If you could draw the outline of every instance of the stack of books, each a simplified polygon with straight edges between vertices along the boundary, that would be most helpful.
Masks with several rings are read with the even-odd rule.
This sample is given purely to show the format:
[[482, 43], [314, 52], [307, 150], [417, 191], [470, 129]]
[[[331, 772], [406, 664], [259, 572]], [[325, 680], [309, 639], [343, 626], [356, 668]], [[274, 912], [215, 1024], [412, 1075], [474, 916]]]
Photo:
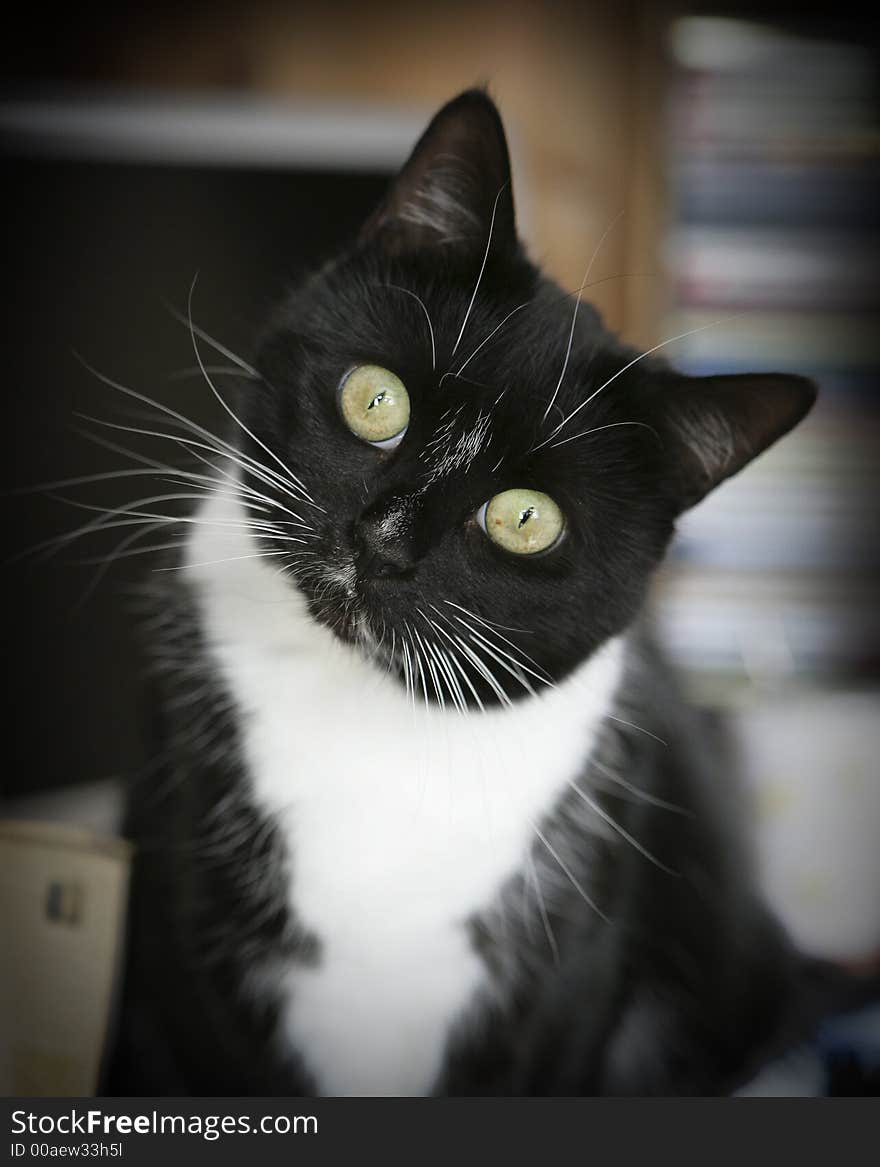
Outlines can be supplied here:
[[766, 680], [876, 678], [880, 667], [880, 350], [876, 315], [880, 294], [880, 242], [875, 215], [880, 204], [880, 135], [875, 54], [855, 35], [843, 39], [803, 29], [703, 17], [682, 17], [671, 28], [670, 45], [675, 68], [668, 129], [672, 208], [667, 257], [674, 299], [663, 336], [703, 329], [669, 347], [668, 356], [686, 373], [794, 372], [814, 378], [819, 387], [819, 403], [801, 426], [684, 517], [668, 568], [659, 581], [656, 607], [663, 636], [679, 661], [700, 675]]

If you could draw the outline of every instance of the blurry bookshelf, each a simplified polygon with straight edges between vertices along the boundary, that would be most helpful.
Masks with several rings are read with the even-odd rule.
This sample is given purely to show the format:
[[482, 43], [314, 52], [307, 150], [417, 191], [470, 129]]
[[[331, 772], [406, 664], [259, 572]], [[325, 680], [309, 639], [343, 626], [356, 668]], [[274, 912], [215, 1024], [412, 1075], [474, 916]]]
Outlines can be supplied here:
[[800, 427], [683, 518], [671, 563], [660, 579], [655, 604], [665, 642], [706, 693], [730, 696], [746, 683], [875, 684], [880, 672], [880, 614], [876, 604], [880, 569], [880, 339], [877, 331], [880, 249], [876, 215], [880, 193], [880, 120], [878, 116], [876, 50], [854, 25], [845, 30], [702, 15], [681, 17], [670, 26], [668, 44], [672, 65], [668, 112], [667, 158], [671, 203], [666, 258], [673, 290], [663, 336], [698, 330], [675, 345], [677, 366], [692, 374], [774, 371], [806, 374], [819, 384], [819, 402]]
[[[215, 433], [227, 423], [195, 361], [193, 337], [173, 312], [186, 312], [195, 274], [192, 319], [234, 353], [250, 355], [253, 336], [289, 283], [353, 233], [379, 199], [422, 124], [422, 115], [372, 107], [286, 105], [254, 98], [85, 91], [22, 95], [0, 103], [0, 167], [9, 199], [7, 269], [14, 292], [7, 309], [11, 425], [7, 425], [2, 472], [9, 557], [4, 574], [6, 604], [17, 617], [5, 623], [1, 644], [15, 680], [0, 721], [10, 759], [1, 786], [6, 797], [89, 784], [140, 769], [150, 755], [143, 691], [145, 663], [133, 616], [136, 593], [157, 566], [145, 549], [154, 541], [126, 543], [125, 529], [89, 527], [90, 507], [111, 511], [166, 492], [165, 475], [131, 476], [145, 458], [180, 465], [179, 450], [166, 440], [150, 439], [149, 430], [168, 430], [162, 409], [174, 409]], [[18, 494], [19, 489], [96, 474], [96, 482]], [[115, 382], [158, 403], [150, 408], [112, 387]], [[212, 378], [226, 390], [228, 370]], [[27, 553], [55, 537], [62, 542]], [[83, 538], [69, 538], [85, 522]]]

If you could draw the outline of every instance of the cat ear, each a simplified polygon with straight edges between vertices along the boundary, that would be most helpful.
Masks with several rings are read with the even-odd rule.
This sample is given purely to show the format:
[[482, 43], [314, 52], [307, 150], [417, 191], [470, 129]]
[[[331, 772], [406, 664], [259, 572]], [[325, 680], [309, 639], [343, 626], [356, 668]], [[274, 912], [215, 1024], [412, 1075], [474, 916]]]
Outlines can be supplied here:
[[451, 101], [436, 114], [393, 183], [387, 198], [362, 228], [362, 240], [377, 241], [393, 252], [443, 245], [476, 250], [485, 248], [491, 231], [493, 248], [515, 248], [516, 237], [509, 158], [503, 125], [495, 105], [484, 91], [472, 88]]
[[812, 382], [801, 376], [776, 374], [747, 374], [680, 379], [663, 390], [664, 430], [672, 439], [675, 456], [674, 480], [682, 510], [692, 506], [724, 480], [737, 472], [796, 425], [812, 407], [817, 391]]

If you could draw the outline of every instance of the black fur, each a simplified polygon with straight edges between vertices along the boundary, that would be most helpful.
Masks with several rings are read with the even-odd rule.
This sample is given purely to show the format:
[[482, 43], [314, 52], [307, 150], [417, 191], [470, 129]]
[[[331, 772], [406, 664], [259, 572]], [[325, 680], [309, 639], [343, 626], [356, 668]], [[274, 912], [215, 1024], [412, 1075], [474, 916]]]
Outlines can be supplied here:
[[[808, 381], [792, 376], [685, 378], [650, 357], [617, 374], [640, 354], [622, 347], [604, 328], [594, 309], [581, 306], [567, 370], [546, 422], [542, 421], [563, 367], [575, 302], [529, 263], [513, 231], [512, 193], [498, 114], [483, 93], [470, 92], [448, 105], [429, 127], [383, 207], [359, 242], [294, 292], [263, 336], [257, 362], [263, 381], [240, 401], [248, 428], [308, 483], [320, 482], [320, 502], [326, 509], [321, 550], [327, 556], [351, 551], [363, 524], [376, 523], [403, 498], [411, 501], [406, 527], [392, 539], [414, 566], [393, 579], [365, 578], [360, 602], [377, 633], [411, 617], [420, 594], [440, 595], [480, 609], [498, 623], [530, 630], [520, 645], [556, 681], [609, 637], [629, 625], [640, 608], [651, 571], [665, 552], [678, 514], [794, 425], [811, 406], [816, 391]], [[336, 390], [347, 369], [360, 364], [382, 364], [402, 378], [415, 405], [402, 446], [387, 454], [365, 443], [340, 424]], [[567, 536], [551, 554], [518, 560], [488, 541], [473, 519], [480, 505], [501, 490], [531, 486], [553, 496], [567, 517]], [[450, 441], [472, 429], [481, 413], [490, 417], [491, 440], [465, 472], [426, 486], [425, 447], [450, 415], [456, 418]], [[435, 233], [396, 217], [427, 183], [444, 190], [453, 174], [452, 190], [469, 203], [461, 231], [441, 220]], [[483, 259], [494, 209], [492, 243], [458, 350], [452, 355]], [[615, 379], [567, 424], [555, 440], [542, 445], [558, 423], [611, 378]], [[414, 296], [419, 296], [433, 323], [437, 370], [433, 370], [426, 314]], [[450, 137], [471, 152], [459, 162], [448, 153]], [[264, 448], [245, 438], [247, 453], [265, 459]], [[453, 374], [480, 347], [460, 378]], [[491, 162], [486, 176], [480, 167], [485, 153]], [[513, 312], [488, 343], [478, 346]]]
[[[637, 624], [645, 592], [681, 512], [796, 424], [813, 403], [814, 389], [802, 378], [765, 375], [692, 380], [619, 344], [585, 303], [578, 312], [568, 364], [560, 383], [575, 303], [530, 262], [516, 236], [507, 149], [498, 113], [484, 93], [471, 90], [436, 116], [388, 196], [353, 245], [293, 292], [264, 331], [255, 360], [260, 380], [244, 385], [236, 407], [249, 432], [234, 431], [244, 453], [271, 467], [267, 449], [303, 479], [319, 506], [316, 541], [287, 565], [315, 613], [344, 639], [402, 637], [426, 598], [445, 597], [503, 626], [510, 646], [532, 659], [536, 677], [558, 682], [610, 638]], [[496, 1003], [461, 1021], [436, 1090], [451, 1094], [727, 1093], [743, 1082], [772, 1051], [799, 1031], [798, 988], [802, 964], [753, 892], [739, 825], [740, 806], [720, 745], [694, 720], [647, 640], [632, 632], [624, 685], [583, 776], [608, 814], [654, 857], [595, 834], [575, 796], [562, 797], [541, 828], [564, 851], [597, 913], [564, 880], [548, 900], [549, 928], [501, 927], [503, 900], [529, 894], [522, 874], [470, 920], [472, 935], [498, 990]], [[155, 631], [158, 776], [144, 782], [132, 802], [131, 829], [139, 843], [122, 1049], [107, 1087], [122, 1093], [309, 1093], [306, 1071], [272, 1043], [273, 1000], [258, 1011], [241, 988], [259, 960], [321, 961], [320, 940], [305, 934], [280, 897], [286, 857], [272, 827], [249, 802], [233, 708], [202, 646], [198, 605], [181, 582], [160, 599], [164, 627]], [[340, 420], [336, 392], [347, 369], [378, 363], [403, 379], [413, 404], [409, 430], [395, 451], [380, 450], [356, 438]], [[565, 537], [545, 555], [515, 558], [490, 542], [474, 517], [485, 500], [510, 487], [532, 487], [554, 497], [566, 517]], [[445, 423], [449, 442], [473, 430], [482, 414], [492, 437], [472, 460], [433, 481], [425, 450]], [[388, 570], [361, 568], [355, 601], [307, 568], [357, 554], [367, 538]], [[460, 695], [469, 705], [497, 703], [498, 692], [474, 669]], [[529, 700], [527, 685], [506, 678], [510, 700]], [[287, 506], [285, 492], [255, 478], [252, 485]], [[382, 520], [393, 512], [399, 520], [383, 535]], [[383, 661], [404, 679], [400, 657]], [[533, 861], [547, 864], [547, 850], [536, 846]], [[425, 700], [440, 695], [426, 680]]]

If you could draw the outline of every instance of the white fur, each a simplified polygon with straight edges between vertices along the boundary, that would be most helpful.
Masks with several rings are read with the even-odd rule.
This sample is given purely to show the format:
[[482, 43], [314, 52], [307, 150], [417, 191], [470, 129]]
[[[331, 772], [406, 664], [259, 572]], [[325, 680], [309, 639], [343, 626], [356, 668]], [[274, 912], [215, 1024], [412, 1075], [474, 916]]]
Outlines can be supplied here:
[[466, 474], [470, 465], [481, 451], [488, 448], [491, 443], [490, 416], [480, 412], [472, 430], [460, 434], [454, 443], [451, 438], [459, 413], [439, 427], [433, 438], [426, 446], [426, 455], [429, 465], [426, 484], [422, 487], [422, 493], [442, 478], [462, 468]]
[[470, 208], [467, 181], [460, 168], [434, 166], [430, 171], [423, 184], [412, 191], [410, 196], [397, 212], [399, 219], [416, 227], [434, 232], [442, 243], [453, 243], [467, 237], [470, 232], [479, 233], [482, 221]]
[[562, 685], [504, 708], [466, 716], [410, 703], [400, 685], [312, 620], [300, 595], [267, 559], [251, 558], [216, 564], [216, 559], [252, 554], [255, 548], [248, 532], [223, 525], [241, 519], [239, 506], [228, 494], [205, 504], [187, 545], [187, 575], [199, 590], [208, 641], [242, 715], [244, 749], [257, 803], [277, 820], [290, 852], [290, 902], [297, 918], [321, 943], [317, 965], [255, 971], [257, 981], [273, 976], [285, 996], [281, 1039], [301, 1054], [321, 1093], [329, 1095], [423, 1094], [430, 1091], [442, 1064], [450, 1028], [488, 985], [487, 969], [472, 947], [465, 921], [490, 904], [507, 878], [522, 868], [540, 822], [582, 763], [620, 679], [623, 644], [613, 641]]

